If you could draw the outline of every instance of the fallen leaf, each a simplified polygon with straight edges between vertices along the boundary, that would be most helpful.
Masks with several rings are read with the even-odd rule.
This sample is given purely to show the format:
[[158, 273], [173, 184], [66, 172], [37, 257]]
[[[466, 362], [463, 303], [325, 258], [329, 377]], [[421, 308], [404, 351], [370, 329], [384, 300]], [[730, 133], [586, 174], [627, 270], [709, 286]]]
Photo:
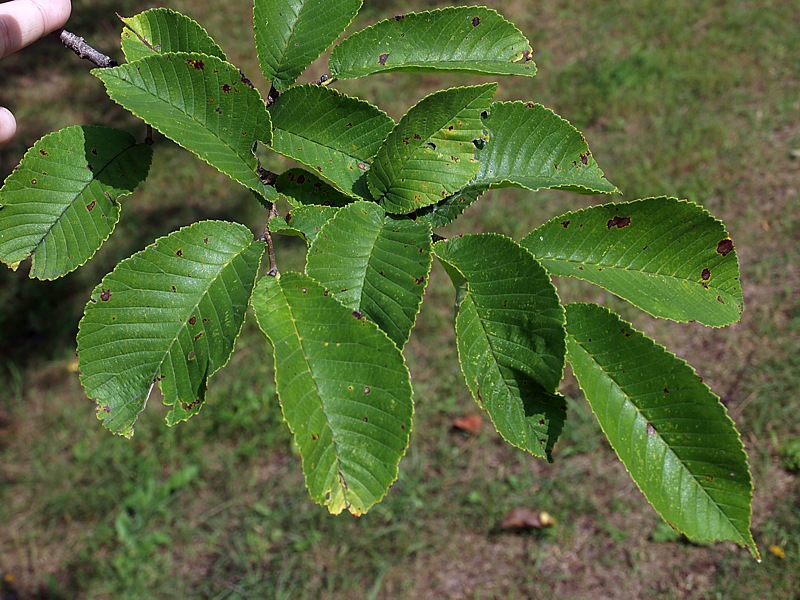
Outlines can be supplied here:
[[783, 560], [787, 557], [783, 548], [777, 545], [770, 545], [768, 551], [778, 558]]
[[472, 434], [476, 434], [482, 429], [483, 420], [481, 416], [477, 414], [470, 414], [454, 419], [452, 423], [453, 428]]
[[545, 511], [536, 512], [524, 507], [515, 507], [508, 512], [501, 522], [500, 529], [504, 531], [523, 531], [555, 526], [556, 522], [554, 518]]

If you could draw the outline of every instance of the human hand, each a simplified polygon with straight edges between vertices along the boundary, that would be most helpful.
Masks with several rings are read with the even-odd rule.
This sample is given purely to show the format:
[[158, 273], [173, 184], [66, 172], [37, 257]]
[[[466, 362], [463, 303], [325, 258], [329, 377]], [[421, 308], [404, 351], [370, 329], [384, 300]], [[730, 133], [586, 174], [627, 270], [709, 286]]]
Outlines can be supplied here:
[[[12, 0], [0, 3], [0, 59], [11, 54], [64, 25], [69, 17], [71, 10], [71, 0]], [[16, 131], [16, 122], [12, 113], [4, 107], [0, 106], [0, 146], [9, 142], [13, 137]]]

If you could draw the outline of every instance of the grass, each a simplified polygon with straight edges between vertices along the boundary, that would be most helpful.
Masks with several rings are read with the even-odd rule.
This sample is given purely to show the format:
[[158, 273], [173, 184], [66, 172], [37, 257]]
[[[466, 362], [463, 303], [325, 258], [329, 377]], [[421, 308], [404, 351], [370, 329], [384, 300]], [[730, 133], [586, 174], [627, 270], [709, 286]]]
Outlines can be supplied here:
[[[689, 198], [705, 205], [728, 225], [740, 256], [747, 308], [741, 323], [721, 331], [654, 321], [630, 309], [625, 316], [694, 365], [727, 405], [748, 448], [755, 482], [753, 529], [764, 559], [760, 565], [730, 545], [694, 546], [666, 530], [613, 455], [572, 377], [564, 382], [571, 412], [552, 466], [507, 446], [486, 425], [477, 436], [451, 431], [452, 418], [477, 411], [460, 377], [452, 337], [452, 289], [441, 268], [435, 268], [418, 324], [406, 353], [415, 385], [416, 419], [411, 446], [387, 499], [363, 518], [332, 517], [308, 500], [297, 456], [275, 399], [270, 351], [252, 322], [247, 323], [230, 365], [211, 380], [208, 404], [199, 416], [170, 430], [163, 426], [164, 408], [151, 401], [132, 441], [112, 437], [98, 424], [74, 374], [74, 333], [88, 291], [116, 262], [156, 238], [198, 218], [236, 218], [257, 229], [262, 218], [250, 197], [225, 178], [162, 139], [157, 146], [158, 159], [144, 188], [127, 201], [118, 231], [85, 269], [53, 284], [27, 281], [22, 274], [0, 273], [0, 379], [0, 572], [12, 574], [21, 597], [396, 598], [531, 598], [565, 596], [711, 598], [792, 597], [800, 587], [800, 485], [797, 478], [800, 332], [800, 250], [794, 241], [800, 228], [800, 161], [790, 156], [800, 145], [800, 69], [792, 50], [800, 46], [799, 10], [777, 2], [686, 5], [676, 1], [610, 3], [586, 0], [578, 11], [568, 2], [526, 3], [510, 0], [491, 4], [516, 23], [534, 43], [539, 73], [534, 80], [501, 79], [499, 98], [542, 101], [581, 128], [606, 175], [631, 199], [666, 194]], [[28, 146], [48, 131], [74, 123], [116, 123], [142, 135], [143, 128], [110, 104], [84, 65], [50, 42], [43, 42], [29, 52], [4, 60], [4, 102], [15, 108], [21, 126], [17, 143], [0, 151], [0, 170], [7, 174]], [[558, 213], [594, 203], [598, 199], [555, 192], [535, 194], [504, 190], [481, 201], [451, 228], [453, 232], [501, 230], [516, 238]], [[178, 1], [169, 5], [200, 20], [261, 89], [245, 4], [220, 11], [214, 3]], [[401, 74], [338, 86], [378, 104], [396, 118], [433, 88], [464, 84], [464, 77]], [[113, 48], [119, 27], [112, 13], [133, 14], [140, 2], [75, 1], [74, 30], [102, 48]], [[555, 529], [515, 536], [498, 530], [503, 514], [516, 505], [550, 512], [558, 520]], [[401, 12], [444, 3], [370, 1], [355, 27]], [[561, 295], [621, 305], [593, 287], [558, 281]], [[282, 270], [301, 267], [302, 247], [288, 238], [279, 240], [278, 257]], [[318, 62], [304, 79], [314, 79], [325, 67]]]

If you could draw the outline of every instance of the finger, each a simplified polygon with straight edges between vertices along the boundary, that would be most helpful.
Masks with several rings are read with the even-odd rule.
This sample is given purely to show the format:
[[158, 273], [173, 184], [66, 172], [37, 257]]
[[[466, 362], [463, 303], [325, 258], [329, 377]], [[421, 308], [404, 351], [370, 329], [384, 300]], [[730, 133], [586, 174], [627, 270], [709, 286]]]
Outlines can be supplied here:
[[7, 144], [13, 137], [16, 131], [16, 122], [12, 113], [7, 109], [3, 107], [0, 107], [0, 146]]
[[67, 0], [14, 0], [0, 4], [0, 58], [11, 54], [64, 25], [69, 17], [71, 10], [71, 2]]

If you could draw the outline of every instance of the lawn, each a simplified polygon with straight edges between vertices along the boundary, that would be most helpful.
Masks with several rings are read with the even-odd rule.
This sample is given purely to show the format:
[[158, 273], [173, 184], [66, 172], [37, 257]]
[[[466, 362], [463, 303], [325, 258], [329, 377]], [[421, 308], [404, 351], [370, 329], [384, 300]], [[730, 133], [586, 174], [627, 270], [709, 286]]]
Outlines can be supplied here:
[[[753, 530], [764, 560], [759, 564], [733, 544], [698, 545], [687, 542], [661, 521], [618, 462], [571, 375], [562, 386], [571, 410], [552, 465], [509, 446], [486, 423], [474, 434], [453, 429], [454, 419], [479, 412], [459, 372], [452, 330], [453, 291], [447, 274], [436, 264], [420, 317], [406, 351], [415, 391], [415, 423], [410, 447], [387, 499], [363, 517], [332, 516], [308, 499], [297, 454], [276, 400], [270, 347], [249, 317], [230, 364], [211, 380], [207, 405], [197, 417], [170, 429], [163, 422], [166, 409], [152, 398], [132, 440], [113, 437], [100, 424], [75, 375], [75, 332], [90, 289], [119, 261], [158, 237], [200, 218], [237, 219], [258, 232], [266, 216], [248, 193], [162, 137], [149, 179], [126, 201], [118, 230], [87, 267], [57, 282], [31, 281], [21, 272], [0, 271], [0, 571], [0, 597], [77, 598], [320, 598], [792, 598], [800, 585], [800, 196], [800, 4], [763, 0], [759, 3], [651, 1], [524, 2], [508, 0], [488, 3], [517, 24], [533, 44], [539, 73], [534, 79], [501, 79], [497, 99], [533, 100], [550, 107], [582, 130], [598, 163], [626, 200], [667, 194], [703, 204], [727, 225], [739, 255], [746, 306], [741, 323], [718, 330], [651, 319], [595, 287], [557, 280], [562, 297], [610, 305], [691, 364], [722, 399], [743, 437], [754, 477]], [[45, 133], [76, 123], [116, 124], [143, 138], [143, 126], [109, 101], [88, 66], [50, 39], [0, 63], [0, 103], [13, 109], [20, 125], [17, 139], [0, 151], [0, 179], [10, 173], [26, 149]], [[605, 200], [563, 192], [494, 191], [448, 228], [449, 234], [499, 230], [516, 239], [559, 213]], [[268, 91], [253, 51], [250, 4], [179, 0], [167, 4], [196, 18], [263, 92]], [[496, 79], [400, 74], [335, 85], [377, 104], [396, 119], [433, 89]], [[153, 4], [125, 0], [77, 0], [69, 29], [118, 58], [119, 13], [128, 15]], [[401, 12], [448, 5], [443, 2], [370, 0], [349, 31]], [[516, 506], [553, 515], [555, 527], [515, 534], [500, 527], [504, 516]], [[281, 270], [301, 269], [304, 245], [296, 238], [280, 238], [276, 249]], [[320, 60], [301, 79], [312, 82], [326, 67]], [[270, 169], [280, 171], [289, 164], [276, 158]]]

